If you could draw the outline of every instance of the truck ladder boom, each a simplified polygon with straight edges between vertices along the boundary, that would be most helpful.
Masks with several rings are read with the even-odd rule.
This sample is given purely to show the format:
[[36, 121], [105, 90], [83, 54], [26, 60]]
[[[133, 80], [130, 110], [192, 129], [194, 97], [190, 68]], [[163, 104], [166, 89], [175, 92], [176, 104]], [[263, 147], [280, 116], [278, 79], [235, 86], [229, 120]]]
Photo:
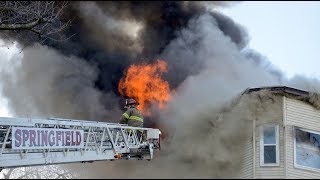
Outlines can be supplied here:
[[153, 157], [153, 150], [160, 148], [160, 131], [157, 129], [133, 127], [121, 124], [92, 121], [55, 118], [42, 119], [28, 118], [18, 118], [0, 117], [0, 169], [6, 168], [17, 167], [41, 165], [80, 162], [90, 162], [102, 160], [129, 159], [144, 159], [151, 160]]

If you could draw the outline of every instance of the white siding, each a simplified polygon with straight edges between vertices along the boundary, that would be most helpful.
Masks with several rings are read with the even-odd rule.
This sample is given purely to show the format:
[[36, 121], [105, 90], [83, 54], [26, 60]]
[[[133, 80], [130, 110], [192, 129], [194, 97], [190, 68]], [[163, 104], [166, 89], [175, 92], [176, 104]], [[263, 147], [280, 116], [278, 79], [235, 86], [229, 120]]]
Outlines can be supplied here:
[[286, 98], [286, 125], [290, 125], [297, 126], [312, 130], [319, 131], [320, 131], [320, 111], [315, 109], [310, 105], [304, 102], [293, 99]]
[[245, 144], [244, 143], [244, 147], [243, 156], [242, 154], [243, 159], [240, 174], [240, 178], [247, 179], [252, 179], [253, 177], [253, 139], [251, 135], [247, 140]]
[[320, 171], [313, 171], [294, 167], [294, 141], [293, 132], [294, 126], [300, 127], [320, 132], [320, 111], [315, 109], [310, 105], [304, 102], [293, 99], [286, 98], [285, 102], [286, 126], [287, 131], [285, 135], [286, 139], [287, 151], [286, 159], [287, 163], [287, 178], [320, 178]]
[[[256, 133], [255, 142], [256, 146], [255, 153], [256, 157], [255, 168], [255, 178], [266, 178], [273, 179], [284, 178], [284, 141], [282, 121], [283, 117], [282, 112], [282, 98], [281, 96], [277, 96], [276, 100], [275, 98], [275, 103], [269, 104], [265, 107], [264, 112], [259, 114], [257, 117], [255, 135]], [[279, 162], [279, 166], [270, 166], [272, 167], [264, 166], [260, 166], [260, 125], [266, 124], [270, 124], [270, 123], [279, 125], [279, 156], [280, 158]]]

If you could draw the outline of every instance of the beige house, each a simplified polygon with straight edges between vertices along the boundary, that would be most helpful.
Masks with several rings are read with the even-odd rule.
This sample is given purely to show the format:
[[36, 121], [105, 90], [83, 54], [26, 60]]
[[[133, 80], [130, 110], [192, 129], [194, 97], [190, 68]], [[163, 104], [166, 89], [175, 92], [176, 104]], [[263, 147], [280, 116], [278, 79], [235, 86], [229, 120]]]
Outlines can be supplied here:
[[268, 108], [262, 109], [258, 115], [252, 121], [252, 134], [247, 140], [243, 157], [242, 168], [240, 178], [320, 178], [320, 110], [316, 108], [317, 106], [315, 98], [320, 97], [312, 95], [312, 93], [289, 87], [282, 86], [280, 87], [268, 87], [247, 89], [243, 94], [250, 94], [261, 91], [267, 91], [272, 93], [275, 98], [271, 99]]

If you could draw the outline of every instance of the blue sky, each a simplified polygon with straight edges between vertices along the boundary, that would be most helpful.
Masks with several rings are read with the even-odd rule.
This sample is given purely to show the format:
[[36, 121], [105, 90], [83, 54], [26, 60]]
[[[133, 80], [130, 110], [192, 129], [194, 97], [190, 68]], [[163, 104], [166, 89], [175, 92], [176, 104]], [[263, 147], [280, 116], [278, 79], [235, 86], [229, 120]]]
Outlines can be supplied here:
[[250, 39], [249, 47], [254, 49], [267, 57], [270, 61], [287, 75], [287, 77], [291, 77], [295, 74], [301, 74], [310, 77], [315, 77], [320, 80], [320, 71], [318, 70], [320, 66], [320, 44], [320, 2], [312, 1], [307, 2], [303, 1], [247, 1], [245, 2], [237, 3], [230, 7], [222, 9], [221, 11], [230, 17], [236, 22], [244, 26], [248, 32]]

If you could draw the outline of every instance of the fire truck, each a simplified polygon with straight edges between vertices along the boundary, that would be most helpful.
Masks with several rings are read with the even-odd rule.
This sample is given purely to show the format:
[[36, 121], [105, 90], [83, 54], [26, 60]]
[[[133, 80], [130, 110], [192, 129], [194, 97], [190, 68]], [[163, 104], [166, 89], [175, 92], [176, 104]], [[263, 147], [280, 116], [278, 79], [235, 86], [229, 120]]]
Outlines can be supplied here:
[[30, 166], [55, 164], [70, 163], [81, 163], [108, 160], [114, 161], [122, 159], [145, 160], [153, 160], [154, 150], [160, 150], [160, 135], [161, 133], [159, 129], [133, 127], [123, 124], [92, 121], [70, 119], [54, 118], [22, 118], [0, 117], [0, 169]]

